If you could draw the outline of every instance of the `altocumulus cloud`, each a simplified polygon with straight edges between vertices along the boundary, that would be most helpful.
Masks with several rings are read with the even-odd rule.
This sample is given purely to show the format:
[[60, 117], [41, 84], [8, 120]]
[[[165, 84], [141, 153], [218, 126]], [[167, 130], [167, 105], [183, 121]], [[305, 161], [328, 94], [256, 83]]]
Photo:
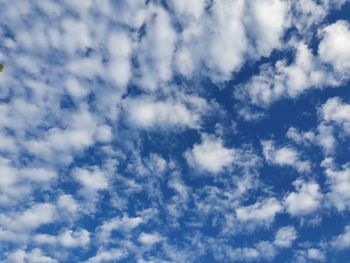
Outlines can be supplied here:
[[0, 1], [1, 11], [0, 36], [0, 63], [6, 67], [0, 74], [0, 261], [13, 263], [104, 262], [170, 263], [217, 262], [346, 262], [350, 256], [350, 160], [350, 98], [348, 90], [350, 71], [350, 2], [346, 0], [164, 0], [103, 1], [91, 0], [22, 0]]

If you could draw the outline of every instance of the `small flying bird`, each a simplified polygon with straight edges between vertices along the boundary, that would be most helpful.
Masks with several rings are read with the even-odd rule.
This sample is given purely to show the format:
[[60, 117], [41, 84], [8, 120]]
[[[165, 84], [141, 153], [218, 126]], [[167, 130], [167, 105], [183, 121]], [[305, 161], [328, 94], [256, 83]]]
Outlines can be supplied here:
[[3, 64], [0, 64], [0, 72], [2, 72], [5, 68]]

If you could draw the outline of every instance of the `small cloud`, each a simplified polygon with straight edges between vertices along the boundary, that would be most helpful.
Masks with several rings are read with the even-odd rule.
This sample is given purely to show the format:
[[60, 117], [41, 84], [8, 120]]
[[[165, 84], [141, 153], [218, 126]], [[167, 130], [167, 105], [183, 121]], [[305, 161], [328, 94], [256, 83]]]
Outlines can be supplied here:
[[187, 151], [184, 155], [187, 161], [190, 166], [196, 169], [201, 170], [212, 173], [220, 173], [223, 169], [228, 167], [233, 164], [233, 163], [236, 158], [236, 153], [234, 149], [226, 148], [223, 143], [222, 139], [206, 135], [202, 135], [202, 142], [199, 144], [195, 144], [191, 149]]

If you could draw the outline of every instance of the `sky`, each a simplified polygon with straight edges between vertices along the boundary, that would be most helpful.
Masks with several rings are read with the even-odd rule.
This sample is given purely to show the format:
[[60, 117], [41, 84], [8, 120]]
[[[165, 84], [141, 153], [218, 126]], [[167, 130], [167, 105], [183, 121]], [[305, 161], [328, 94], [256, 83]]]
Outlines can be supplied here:
[[6, 67], [0, 74], [0, 262], [9, 263], [133, 263], [223, 263], [227, 262], [350, 263], [350, 1], [346, 0], [35, 0], [0, 0], [0, 63]]

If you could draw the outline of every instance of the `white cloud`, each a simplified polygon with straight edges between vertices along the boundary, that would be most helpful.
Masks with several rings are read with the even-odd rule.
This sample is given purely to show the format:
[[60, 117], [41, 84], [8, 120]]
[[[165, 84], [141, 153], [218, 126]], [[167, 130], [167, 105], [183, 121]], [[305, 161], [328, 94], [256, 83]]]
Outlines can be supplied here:
[[54, 127], [50, 128], [41, 135], [41, 132], [38, 132], [37, 136], [32, 139], [26, 140], [23, 143], [26, 150], [30, 153], [40, 158], [53, 164], [67, 164], [72, 162], [73, 156], [78, 153], [93, 145], [99, 141], [104, 142], [111, 140], [111, 134], [103, 130], [110, 128], [104, 124], [100, 124], [97, 116], [88, 109], [86, 104], [82, 104], [80, 108], [72, 112], [62, 112], [62, 120], [60, 120], [65, 127]]
[[126, 254], [125, 251], [117, 249], [113, 249], [109, 250], [99, 250], [96, 255], [90, 258], [86, 261], [84, 262], [89, 263], [98, 263], [109, 262], [118, 261], [122, 259], [127, 256], [127, 252]]
[[347, 21], [338, 21], [335, 23], [327, 26], [320, 31], [320, 34], [322, 38], [320, 43], [318, 52], [321, 60], [325, 63], [329, 64], [338, 72], [345, 75], [347, 78], [350, 70], [350, 49], [349, 45], [350, 39], [350, 27]]
[[206, 4], [206, 0], [185, 1], [187, 0], [170, 0], [169, 2], [171, 6], [172, 6], [176, 13], [177, 17], [182, 16], [186, 17], [184, 18], [186, 19], [181, 19], [181, 21], [188, 20], [191, 22], [200, 18], [204, 12], [204, 8]]
[[[210, 102], [205, 100], [207, 85], [203, 85], [202, 80], [218, 84], [232, 79], [234, 74], [245, 65], [252, 65], [263, 56], [269, 56], [276, 48], [284, 52], [290, 48], [296, 51], [295, 62], [280, 61], [270, 71], [266, 65], [259, 77], [252, 81], [248, 92], [253, 103], [267, 105], [282, 97], [295, 97], [310, 88], [337, 85], [347, 78], [348, 65], [348, 48], [343, 43], [348, 40], [349, 30], [346, 22], [337, 22], [320, 30], [320, 44], [317, 56], [307, 45], [309, 36], [300, 32], [311, 31], [309, 26], [328, 14], [325, 5], [335, 5], [335, 0], [316, 1], [298, 0], [298, 4], [280, 0], [179, 1], [102, 1], [97, 4], [92, 0], [53, 1], [48, 0], [41, 4], [28, 0], [2, 4], [2, 19], [7, 25], [0, 27], [0, 60], [7, 68], [0, 76], [0, 240], [5, 244], [1, 249], [3, 262], [56, 262], [68, 259], [79, 261], [92, 241], [97, 253], [88, 262], [118, 262], [132, 253], [130, 260], [144, 258], [148, 261], [163, 262], [157, 256], [163, 256], [170, 261], [187, 262], [208, 250], [208, 242], [200, 234], [199, 226], [213, 217], [213, 227], [225, 222], [220, 230], [235, 229], [231, 225], [237, 222], [271, 222], [282, 209], [280, 202], [273, 198], [261, 199], [250, 206], [238, 207], [249, 190], [261, 187], [258, 175], [259, 159], [244, 141], [234, 142], [243, 145], [240, 149], [227, 146], [223, 138], [228, 135], [223, 128], [222, 137], [203, 136], [202, 140], [186, 151], [186, 160], [192, 168], [217, 174], [202, 190], [189, 183], [181, 168], [183, 164], [164, 148], [157, 150], [159, 154], [150, 154], [137, 128], [146, 129], [141, 133], [150, 136], [149, 129], [156, 129], [161, 137], [167, 130], [181, 132], [183, 128], [196, 129], [203, 133], [217, 116], [223, 125], [232, 115], [219, 107], [211, 109], [211, 104], [222, 103], [210, 97]], [[277, 234], [275, 243], [264, 241], [245, 247], [233, 248], [231, 244], [227, 246], [228, 260], [248, 260], [271, 259], [277, 252], [277, 243], [283, 247], [283, 234]], [[348, 196], [340, 185], [346, 189], [347, 176], [341, 174], [348, 169], [332, 170], [327, 176], [330, 188], [328, 195], [340, 212], [347, 208]], [[314, 133], [314, 141], [320, 141], [324, 148], [332, 148], [337, 123], [346, 131], [347, 121], [333, 110]], [[293, 167], [300, 171], [307, 171], [310, 166], [293, 147], [275, 147], [271, 159], [277, 165]], [[168, 232], [183, 226], [191, 232], [184, 233], [184, 244], [167, 244], [167, 234], [158, 229], [159, 213], [164, 210]], [[297, 19], [300, 37], [305, 42], [284, 44], [284, 35], [289, 26], [294, 26]], [[139, 152], [139, 163], [149, 176], [141, 176], [129, 170], [129, 152]], [[222, 231], [215, 241], [220, 246], [233, 235], [232, 231]], [[157, 255], [142, 254], [163, 240]], [[301, 188], [289, 195], [290, 203], [305, 191]], [[295, 5], [300, 6], [303, 19], [294, 18]], [[93, 235], [83, 228], [90, 221], [89, 228], [98, 225]], [[195, 202], [188, 221], [180, 217], [192, 209], [191, 201]], [[153, 207], [143, 213], [130, 211], [141, 207]], [[129, 125], [125, 125], [120, 114], [124, 110]], [[84, 253], [75, 254], [69, 249], [82, 248]], [[331, 75], [323, 69], [331, 67], [336, 75]], [[175, 71], [181, 75], [176, 75], [176, 84], [172, 84]], [[98, 198], [101, 191], [107, 195], [102, 199]], [[318, 254], [310, 250], [310, 259]], [[87, 209], [92, 203], [97, 211]], [[338, 110], [346, 105], [339, 101]], [[329, 49], [335, 42], [338, 46], [333, 50]], [[110, 206], [110, 211], [104, 213], [105, 206]], [[241, 134], [240, 125], [237, 125], [237, 134]], [[162, 190], [170, 188], [169, 195]], [[218, 174], [226, 170], [227, 174]]]
[[142, 232], [138, 238], [138, 241], [144, 245], [148, 246], [152, 246], [160, 242], [163, 238], [160, 234], [156, 233], [148, 233]]
[[286, 137], [294, 141], [295, 143], [300, 144], [305, 144], [313, 142], [315, 140], [315, 136], [314, 132], [310, 131], [306, 132], [300, 132], [297, 128], [293, 127], [290, 127], [287, 132], [286, 135]]
[[247, 2], [248, 6], [248, 13], [247, 17], [248, 25], [247, 33], [251, 35], [256, 45], [257, 53], [260, 56], [269, 56], [272, 50], [279, 47], [281, 43], [281, 38], [284, 32], [289, 25], [289, 17], [288, 13], [289, 9], [288, 2], [283, 1], [279, 0], [256, 0]]
[[202, 142], [199, 144], [195, 144], [191, 149], [187, 151], [184, 155], [189, 165], [196, 169], [205, 171], [213, 173], [220, 173], [223, 169], [228, 167], [233, 164], [233, 163], [236, 158], [234, 149], [226, 148], [222, 140], [223, 139], [213, 137], [208, 135], [202, 135]]
[[95, 77], [99, 77], [104, 76], [105, 72], [104, 66], [102, 64], [102, 58], [97, 55], [92, 55], [91, 57], [87, 57], [77, 58], [75, 60], [71, 60], [66, 66], [70, 73], [74, 74], [74, 76], [82, 78], [90, 79], [94, 79]]
[[7, 159], [0, 157], [0, 166], [2, 173], [2, 177], [0, 181], [0, 205], [5, 206], [11, 205], [26, 199], [31, 193], [40, 188], [43, 189], [48, 189], [51, 183], [57, 178], [57, 174], [55, 170], [48, 168], [40, 167], [20, 167], [16, 164]]
[[147, 161], [147, 165], [152, 172], [157, 172], [161, 174], [165, 172], [167, 168], [168, 164], [166, 160], [160, 155], [159, 154], [151, 153]]
[[308, 131], [304, 132], [300, 131], [293, 127], [288, 130], [286, 136], [290, 139], [294, 141], [295, 143], [300, 144], [304, 146], [317, 145], [321, 147], [326, 154], [330, 154], [333, 153], [336, 147], [337, 143], [336, 136], [335, 138], [336, 133], [334, 127], [328, 123], [321, 121], [317, 127], [318, 128]]
[[75, 11], [79, 13], [81, 15], [85, 15], [88, 11], [93, 5], [93, 1], [91, 0], [84, 1], [82, 4], [79, 0], [65, 0], [65, 3], [71, 8]]
[[175, 178], [170, 180], [169, 179], [168, 186], [176, 191], [183, 200], [187, 201], [187, 200], [189, 196], [189, 188], [185, 185], [183, 181], [182, 182], [179, 178]]
[[[244, 62], [244, 57], [247, 50], [248, 43], [244, 26], [243, 21], [245, 3], [241, 0], [220, 2], [214, 1], [210, 3], [206, 1], [191, 1], [191, 5], [182, 1], [173, 1], [172, 6], [175, 10], [177, 16], [176, 19], [181, 23], [183, 27], [178, 36], [179, 42], [175, 55], [175, 66], [178, 72], [189, 79], [195, 72], [199, 72], [218, 82], [228, 80], [233, 72], [237, 71], [241, 67]], [[204, 12], [205, 8], [210, 12]], [[215, 24], [215, 27], [211, 26]]]
[[175, 49], [176, 38], [177, 36], [174, 30], [167, 12], [162, 8], [152, 4], [150, 8], [150, 13], [146, 23], [146, 35], [141, 40], [137, 57], [140, 64], [140, 70], [141, 78], [139, 81], [139, 85], [147, 89], [152, 90], [158, 89], [160, 84], [163, 82], [169, 81], [173, 75], [173, 53]]
[[328, 99], [318, 110], [319, 122], [318, 126], [314, 129], [304, 132], [300, 131], [293, 127], [290, 128], [287, 133], [287, 137], [295, 142], [295, 143], [304, 145], [305, 146], [309, 146], [313, 144], [321, 147], [326, 155], [330, 155], [335, 154], [335, 151], [338, 144], [339, 143], [337, 139], [342, 138], [350, 134], [350, 104], [344, 103], [340, 97], [334, 97]]
[[272, 223], [276, 215], [281, 212], [283, 208], [279, 201], [275, 198], [270, 198], [257, 202], [253, 205], [242, 207], [240, 207], [235, 210], [237, 218], [241, 221], [246, 222], [252, 222], [257, 225], [261, 224], [263, 225]]
[[76, 78], [74, 78], [70, 77], [72, 78], [67, 78], [65, 87], [70, 95], [75, 98], [82, 98], [86, 96], [89, 92], [88, 88], [83, 86]]
[[59, 15], [62, 11], [62, 7], [55, 2], [50, 0], [48, 1], [44, 1], [46, 2], [40, 5], [40, 9], [44, 11], [46, 13], [51, 16], [51, 15], [54, 16]]
[[343, 233], [334, 238], [332, 242], [331, 243], [332, 246], [338, 249], [346, 249], [350, 247], [350, 225], [349, 225], [347, 226], [346, 226]]
[[299, 31], [305, 34], [312, 25], [317, 24], [324, 19], [324, 17], [327, 13], [327, 7], [325, 1], [320, 2], [318, 3], [312, 0], [300, 0], [296, 1], [293, 1], [293, 6], [296, 13], [292, 18], [293, 18], [293, 24], [297, 27]]
[[113, 18], [114, 21], [124, 26], [127, 26], [133, 29], [139, 29], [145, 22], [147, 18], [149, 10], [146, 5], [144, 0], [134, 0], [136, 1], [116, 2], [102, 2], [98, 6], [101, 10], [103, 14], [107, 15], [109, 17]]
[[34, 205], [16, 216], [15, 221], [11, 223], [11, 224], [14, 228], [17, 223], [16, 229], [19, 225], [20, 226], [25, 229], [34, 229], [42, 225], [50, 223], [55, 220], [55, 208], [52, 204], [48, 203], [40, 203]]
[[273, 243], [278, 247], [287, 248], [291, 247], [291, 246], [296, 238], [297, 238], [297, 233], [294, 227], [292, 226], [285, 226], [287, 227], [283, 227], [278, 230], [275, 236], [275, 239]]
[[[204, 38], [198, 40], [203, 42], [203, 40], [209, 44], [206, 48], [206, 56], [202, 53], [204, 62], [210, 70], [208, 73], [212, 79], [220, 81], [229, 79], [232, 72], [237, 71], [243, 63], [244, 59], [244, 54], [247, 49], [247, 40], [244, 27], [242, 21], [244, 13], [244, 1], [240, 0], [235, 1], [227, 1], [222, 3], [218, 2], [214, 2], [211, 7], [212, 14], [206, 22], [209, 24], [211, 29], [203, 28]], [[216, 24], [215, 28], [211, 28], [212, 24]]]
[[322, 251], [322, 250], [314, 248], [309, 248], [307, 251], [307, 258], [309, 258], [309, 259], [321, 262], [325, 261], [325, 256], [323, 252]]
[[7, 262], [12, 263], [57, 263], [58, 261], [50, 257], [44, 255], [40, 249], [36, 248], [34, 248], [34, 249], [28, 252], [25, 251], [21, 249], [19, 249], [10, 254], [7, 258]]
[[323, 118], [326, 122], [334, 123], [338, 125], [343, 129], [345, 133], [350, 134], [350, 104], [343, 103], [339, 97], [335, 97], [327, 100], [328, 101], [324, 104], [323, 104], [320, 111]]
[[329, 193], [328, 191], [327, 196], [330, 202], [338, 209], [336, 210], [342, 211], [349, 208], [350, 196], [350, 164], [347, 164], [342, 167], [342, 169], [337, 169], [333, 163], [333, 159], [325, 159], [322, 164], [326, 167], [325, 172], [327, 176], [327, 181], [329, 185]]
[[260, 254], [258, 250], [254, 248], [251, 248], [248, 247], [244, 248], [240, 248], [232, 249], [231, 251], [227, 251], [227, 252], [233, 261], [234, 260], [243, 260], [248, 261], [255, 260], [260, 257]]
[[296, 192], [292, 192], [287, 195], [285, 199], [285, 205], [288, 212], [293, 216], [301, 216], [309, 214], [314, 212], [320, 207], [323, 196], [320, 192], [320, 188], [318, 184], [312, 181], [308, 182], [299, 179], [292, 184], [296, 187]]
[[57, 202], [57, 208], [62, 210], [60, 211], [62, 212], [63, 210], [63, 214], [65, 212], [69, 214], [69, 216], [73, 216], [79, 210], [79, 206], [77, 202], [71, 195], [63, 194], [64, 195], [60, 195]]
[[326, 153], [330, 153], [330, 152], [334, 151], [335, 148], [337, 143], [336, 139], [334, 135], [333, 127], [328, 125], [323, 124], [325, 123], [320, 123], [320, 124], [317, 128], [316, 143], [320, 145]]
[[78, 49], [83, 49], [91, 46], [92, 42], [89, 29], [88, 30], [88, 25], [81, 21], [71, 18], [66, 18], [62, 20], [62, 29], [64, 33], [61, 37], [62, 41], [59, 45], [64, 47], [66, 52], [72, 53], [76, 51]]
[[293, 148], [288, 146], [280, 147], [276, 147], [273, 141], [272, 140], [268, 140], [266, 141], [262, 141], [263, 151], [264, 156], [268, 163], [281, 166], [289, 166], [295, 169], [299, 172], [302, 173], [309, 172], [310, 170], [310, 165], [309, 161], [305, 161], [301, 160], [300, 154]]
[[43, 168], [26, 168], [28, 169], [24, 169], [21, 173], [22, 176], [27, 179], [34, 182], [40, 182], [44, 183], [45, 182], [50, 181], [57, 177], [57, 175], [55, 171]]
[[[268, 64], [260, 66], [260, 73], [252, 77], [250, 80], [235, 91], [235, 95], [238, 99], [247, 100], [252, 104], [259, 107], [265, 107], [282, 98], [294, 98], [312, 88], [322, 88], [331, 86], [335, 87], [340, 86], [349, 78], [347, 74], [350, 68], [349, 59], [350, 53], [350, 49], [347, 44], [350, 39], [349, 25], [343, 21], [339, 21], [329, 25], [319, 32], [321, 39], [318, 48], [318, 54], [314, 55], [306, 43], [291, 40], [287, 45], [295, 52], [295, 58], [293, 62], [289, 64], [284, 60], [277, 61], [274, 65]], [[328, 70], [331, 66], [334, 70]], [[330, 48], [335, 46], [337, 48]]]
[[235, 261], [242, 262], [240, 261], [247, 262], [261, 260], [269, 261], [275, 257], [277, 252], [276, 249], [271, 242], [265, 241], [260, 241], [252, 246], [233, 248], [229, 246], [221, 246], [216, 252], [215, 256], [218, 261], [228, 260], [231, 262], [237, 262]]
[[73, 174], [76, 179], [82, 186], [82, 193], [88, 197], [89, 196], [96, 194], [97, 191], [106, 189], [108, 186], [108, 180], [104, 171], [96, 167], [91, 167], [93, 168], [89, 169], [78, 168], [74, 170]]
[[318, 262], [324, 262], [326, 259], [325, 253], [321, 249], [315, 248], [309, 248], [305, 250], [300, 250], [296, 252], [295, 257], [295, 261], [298, 263]]
[[145, 98], [143, 99], [136, 99], [127, 101], [124, 107], [127, 113], [128, 121], [138, 127], [147, 129], [159, 127], [169, 128], [172, 127], [182, 127], [195, 128], [199, 126], [202, 112], [205, 110], [206, 106], [204, 101], [198, 100], [198, 103], [187, 103], [180, 101], [179, 102], [173, 101], [156, 101]]
[[7, 260], [11, 263], [24, 263], [25, 258], [26, 254], [24, 250], [19, 249], [15, 251], [10, 254], [7, 258]]
[[70, 248], [79, 247], [85, 247], [89, 244], [90, 240], [90, 234], [87, 230], [83, 229], [78, 230], [80, 231], [76, 231], [68, 230], [62, 233], [58, 236], [58, 241], [62, 246]]
[[110, 59], [111, 61], [109, 65], [109, 73], [115, 84], [120, 87], [125, 87], [128, 83], [132, 75], [130, 62], [130, 58], [132, 51], [132, 43], [129, 37], [123, 32], [113, 32], [109, 34], [108, 43], [108, 50], [111, 55]]
[[236, 91], [236, 97], [249, 100], [252, 104], [261, 107], [265, 107], [282, 98], [294, 98], [312, 87], [318, 87], [332, 84], [332, 77], [327, 75], [323, 68], [319, 65], [306, 44], [302, 43], [290, 43], [291, 47], [295, 50], [295, 60], [290, 64], [282, 60], [277, 62], [273, 65], [268, 64], [261, 66], [259, 74], [252, 77], [249, 81]]
[[58, 235], [57, 236], [45, 234], [38, 234], [33, 237], [34, 241], [39, 244], [55, 245], [59, 245], [64, 247], [67, 248], [72, 248], [81, 247], [86, 248], [90, 241], [90, 234], [87, 230], [83, 229], [80, 229], [76, 231], [71, 230], [67, 230], [62, 232]]
[[38, 203], [21, 212], [17, 213], [12, 216], [8, 217], [3, 217], [3, 221], [1, 225], [7, 228], [11, 229], [15, 231], [28, 231], [39, 227], [46, 224], [53, 222], [56, 217], [55, 208], [52, 204], [48, 203]]
[[0, 214], [0, 240], [3, 242], [8, 242], [13, 243], [22, 244], [28, 241], [32, 232], [41, 227], [52, 223], [57, 219], [57, 215], [56, 211], [55, 206], [49, 203], [37, 203], [24, 210], [20, 211], [10, 211], [4, 215], [4, 213]]
[[130, 217], [126, 215], [123, 215], [123, 217], [119, 217], [113, 218], [105, 222], [99, 227], [99, 231], [98, 235], [99, 239], [103, 242], [109, 242], [110, 235], [111, 235], [113, 231], [129, 232], [136, 228], [145, 221], [142, 217]]

